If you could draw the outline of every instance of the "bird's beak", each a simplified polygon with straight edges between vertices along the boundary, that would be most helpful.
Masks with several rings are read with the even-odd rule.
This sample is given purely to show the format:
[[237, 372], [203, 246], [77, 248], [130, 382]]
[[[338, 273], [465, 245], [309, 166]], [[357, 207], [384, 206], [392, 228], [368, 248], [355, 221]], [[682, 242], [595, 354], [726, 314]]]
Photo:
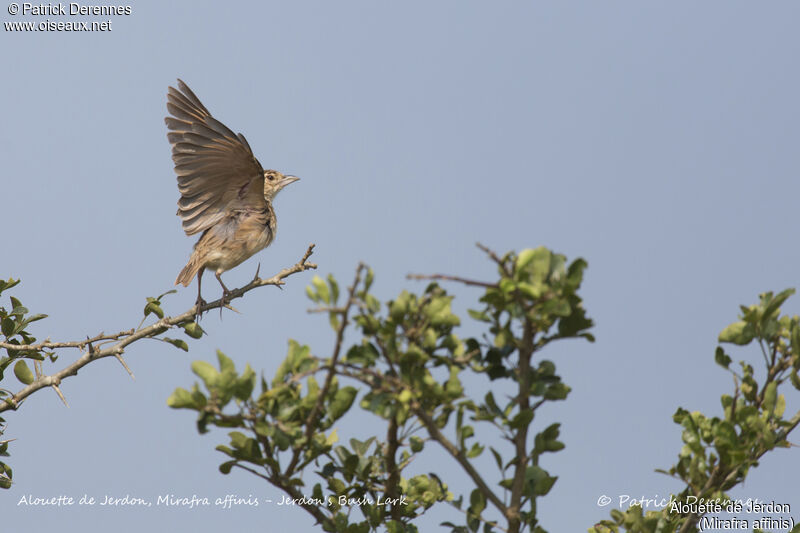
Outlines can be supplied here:
[[285, 175], [279, 183], [279, 188], [281, 189], [289, 184], [299, 180], [300, 178], [295, 176], [289, 175]]

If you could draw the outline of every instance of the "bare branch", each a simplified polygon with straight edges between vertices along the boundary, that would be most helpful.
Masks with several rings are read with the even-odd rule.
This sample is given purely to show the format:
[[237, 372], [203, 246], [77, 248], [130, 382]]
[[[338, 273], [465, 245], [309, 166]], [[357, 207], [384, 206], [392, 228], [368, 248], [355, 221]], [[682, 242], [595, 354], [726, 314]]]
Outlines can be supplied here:
[[477, 286], [487, 288], [497, 288], [498, 284], [491, 283], [454, 276], [442, 274], [433, 274], [429, 275], [421, 274], [408, 274], [405, 278], [412, 280], [434, 280], [455, 281], [470, 286]]
[[132, 335], [136, 329], [131, 329], [112, 335], [106, 335], [102, 332], [93, 338], [81, 341], [65, 342], [51, 342], [49, 338], [42, 342], [37, 344], [27, 345], [23, 345], [0, 342], [0, 349], [4, 349], [32, 351], [40, 351], [46, 349], [71, 348], [76, 348], [83, 350], [88, 346], [96, 342], [106, 340], [116, 340], [122, 337]]
[[[0, 349], [39, 351], [47, 349], [70, 348], [80, 348], [83, 352], [79, 358], [59, 371], [49, 376], [41, 376], [9, 398], [4, 399], [0, 406], [0, 412], [17, 409], [23, 400], [40, 389], [51, 386], [58, 387], [63, 379], [76, 375], [80, 369], [93, 361], [111, 356], [120, 357], [127, 346], [141, 339], [156, 337], [169, 329], [194, 320], [197, 310], [195, 306], [177, 316], [165, 317], [146, 327], [124, 331], [111, 335], [100, 334], [90, 339], [72, 342], [53, 342], [47, 341], [32, 345], [19, 345], [0, 342]], [[294, 265], [283, 269], [272, 277], [265, 279], [257, 277], [243, 287], [230, 291], [226, 301], [241, 297], [254, 288], [271, 285], [278, 286], [285, 284], [283, 280], [294, 274], [311, 269], [317, 269], [317, 264], [307, 262], [313, 251], [315, 245], [311, 244], [300, 261]], [[223, 305], [222, 299], [203, 305], [201, 311], [218, 308]], [[103, 348], [91, 345], [99, 341], [118, 341]], [[121, 360], [128, 371], [127, 365]]]
[[486, 246], [479, 242], [475, 245], [485, 253], [507, 273], [510, 277], [511, 273], [508, 269], [504, 258], [500, 258], [497, 253], [492, 250]]

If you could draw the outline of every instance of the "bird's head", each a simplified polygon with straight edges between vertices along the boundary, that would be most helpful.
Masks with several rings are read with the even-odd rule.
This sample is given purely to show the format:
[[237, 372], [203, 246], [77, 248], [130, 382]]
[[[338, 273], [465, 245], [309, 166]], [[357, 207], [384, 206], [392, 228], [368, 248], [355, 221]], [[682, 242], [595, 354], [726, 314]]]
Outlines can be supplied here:
[[264, 196], [268, 201], [274, 199], [279, 191], [289, 184], [299, 180], [297, 176], [285, 175], [275, 170], [264, 170]]

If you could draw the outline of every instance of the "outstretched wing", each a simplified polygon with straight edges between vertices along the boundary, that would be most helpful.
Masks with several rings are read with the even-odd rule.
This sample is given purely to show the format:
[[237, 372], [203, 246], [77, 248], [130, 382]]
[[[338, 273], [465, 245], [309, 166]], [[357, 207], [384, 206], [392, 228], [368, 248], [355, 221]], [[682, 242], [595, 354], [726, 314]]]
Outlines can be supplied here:
[[242, 134], [236, 134], [212, 116], [186, 84], [178, 79], [178, 89], [169, 86], [167, 98], [167, 109], [172, 116], [164, 118], [168, 128], [168, 139], [172, 146], [172, 155], [180, 193], [178, 214], [182, 219], [183, 228], [188, 236], [205, 230], [219, 222], [233, 209], [252, 209], [261, 210], [266, 207], [263, 191], [263, 169]]

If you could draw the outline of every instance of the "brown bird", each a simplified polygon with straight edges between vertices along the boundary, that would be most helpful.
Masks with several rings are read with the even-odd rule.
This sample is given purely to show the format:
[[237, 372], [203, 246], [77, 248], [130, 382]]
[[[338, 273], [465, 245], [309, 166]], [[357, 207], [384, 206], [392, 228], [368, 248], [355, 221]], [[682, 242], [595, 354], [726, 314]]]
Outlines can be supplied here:
[[168, 87], [167, 108], [172, 117], [165, 117], [180, 194], [177, 214], [181, 217], [183, 229], [188, 236], [203, 232], [188, 261], [174, 283], [189, 286], [196, 273], [198, 281], [197, 313], [205, 303], [201, 296], [201, 280], [204, 269], [213, 270], [223, 290], [223, 306], [230, 292], [220, 277], [222, 273], [235, 267], [271, 243], [276, 234], [276, 218], [272, 203], [279, 191], [299, 178], [281, 173], [275, 170], [263, 170], [242, 133], [236, 134], [213, 117], [187, 85], [179, 79], [178, 88]]

